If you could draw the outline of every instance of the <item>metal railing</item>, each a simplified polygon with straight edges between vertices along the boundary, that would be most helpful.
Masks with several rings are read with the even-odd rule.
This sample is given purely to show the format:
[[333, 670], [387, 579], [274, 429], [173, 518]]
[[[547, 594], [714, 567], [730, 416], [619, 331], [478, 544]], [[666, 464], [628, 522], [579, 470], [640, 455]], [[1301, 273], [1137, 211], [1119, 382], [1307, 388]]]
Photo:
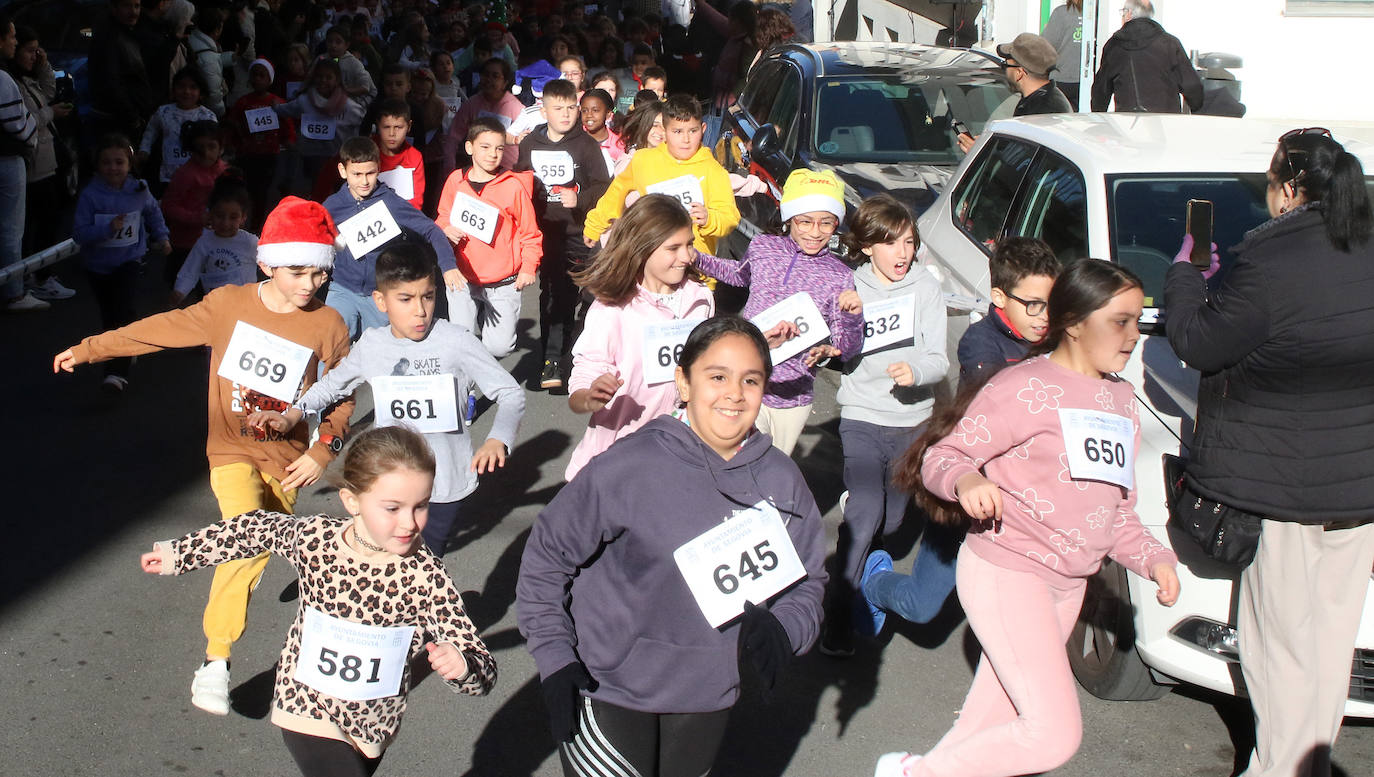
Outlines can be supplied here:
[[0, 269], [0, 286], [16, 277], [20, 278], [29, 273], [57, 263], [78, 254], [80, 249], [73, 239], [67, 239], [55, 245], [51, 246], [23, 259], [19, 262]]

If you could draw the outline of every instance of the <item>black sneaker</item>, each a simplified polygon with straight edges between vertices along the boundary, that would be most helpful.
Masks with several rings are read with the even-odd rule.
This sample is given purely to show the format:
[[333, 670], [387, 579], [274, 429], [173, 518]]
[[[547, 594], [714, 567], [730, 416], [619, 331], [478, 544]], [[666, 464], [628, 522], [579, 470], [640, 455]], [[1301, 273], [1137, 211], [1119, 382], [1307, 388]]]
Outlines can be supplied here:
[[540, 387], [546, 389], [561, 388], [563, 385], [563, 380], [561, 375], [560, 364], [558, 360], [545, 360], [541, 376]]
[[818, 649], [823, 655], [834, 658], [848, 658], [853, 656], [855, 652], [852, 630], [845, 626], [831, 626], [823, 630]]

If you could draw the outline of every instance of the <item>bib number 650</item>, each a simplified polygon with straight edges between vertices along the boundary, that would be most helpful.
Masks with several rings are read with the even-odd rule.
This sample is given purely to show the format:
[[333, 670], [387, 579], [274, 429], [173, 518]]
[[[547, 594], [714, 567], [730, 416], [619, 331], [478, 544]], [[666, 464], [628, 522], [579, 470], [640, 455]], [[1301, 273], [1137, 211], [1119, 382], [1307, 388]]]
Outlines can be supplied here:
[[1124, 444], [1106, 439], [1100, 439], [1086, 438], [1084, 442], [1084, 452], [1089, 461], [1094, 462], [1101, 461], [1104, 465], [1124, 467], [1126, 463]]
[[[719, 565], [714, 571], [714, 583], [723, 594], [729, 595], [738, 590], [741, 577], [747, 576], [752, 580], [757, 580], [766, 572], [777, 568], [779, 560], [777, 556], [772, 550], [767, 550], [770, 541], [763, 541], [754, 546], [752, 554], [748, 551], [741, 552], [738, 568], [738, 577], [732, 573], [731, 565], [725, 564]], [[753, 559], [757, 557], [757, 565]]]

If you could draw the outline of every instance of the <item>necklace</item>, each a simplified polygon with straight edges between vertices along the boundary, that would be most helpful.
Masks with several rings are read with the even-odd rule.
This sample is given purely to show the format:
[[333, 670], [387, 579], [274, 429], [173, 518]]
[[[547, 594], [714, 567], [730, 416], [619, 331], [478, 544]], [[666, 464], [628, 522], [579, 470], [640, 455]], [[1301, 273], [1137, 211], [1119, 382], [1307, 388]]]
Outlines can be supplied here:
[[356, 542], [368, 550], [375, 552], [387, 552], [384, 548], [373, 544], [363, 538], [354, 527], [353, 535]]

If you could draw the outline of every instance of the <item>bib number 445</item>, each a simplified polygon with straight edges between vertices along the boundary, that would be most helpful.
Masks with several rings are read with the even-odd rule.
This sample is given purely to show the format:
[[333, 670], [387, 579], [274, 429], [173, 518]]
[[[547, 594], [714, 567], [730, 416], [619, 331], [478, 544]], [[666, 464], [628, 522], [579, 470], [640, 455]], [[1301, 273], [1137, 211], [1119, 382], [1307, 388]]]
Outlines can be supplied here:
[[779, 561], [777, 554], [767, 549], [771, 543], [766, 540], [755, 545], [751, 551], [740, 552], [737, 574], [733, 574], [732, 564], [722, 564], [716, 567], [713, 575], [715, 584], [721, 593], [729, 595], [738, 590], [741, 578], [747, 577], [751, 580], [757, 580], [762, 577], [763, 573], [777, 568]]

